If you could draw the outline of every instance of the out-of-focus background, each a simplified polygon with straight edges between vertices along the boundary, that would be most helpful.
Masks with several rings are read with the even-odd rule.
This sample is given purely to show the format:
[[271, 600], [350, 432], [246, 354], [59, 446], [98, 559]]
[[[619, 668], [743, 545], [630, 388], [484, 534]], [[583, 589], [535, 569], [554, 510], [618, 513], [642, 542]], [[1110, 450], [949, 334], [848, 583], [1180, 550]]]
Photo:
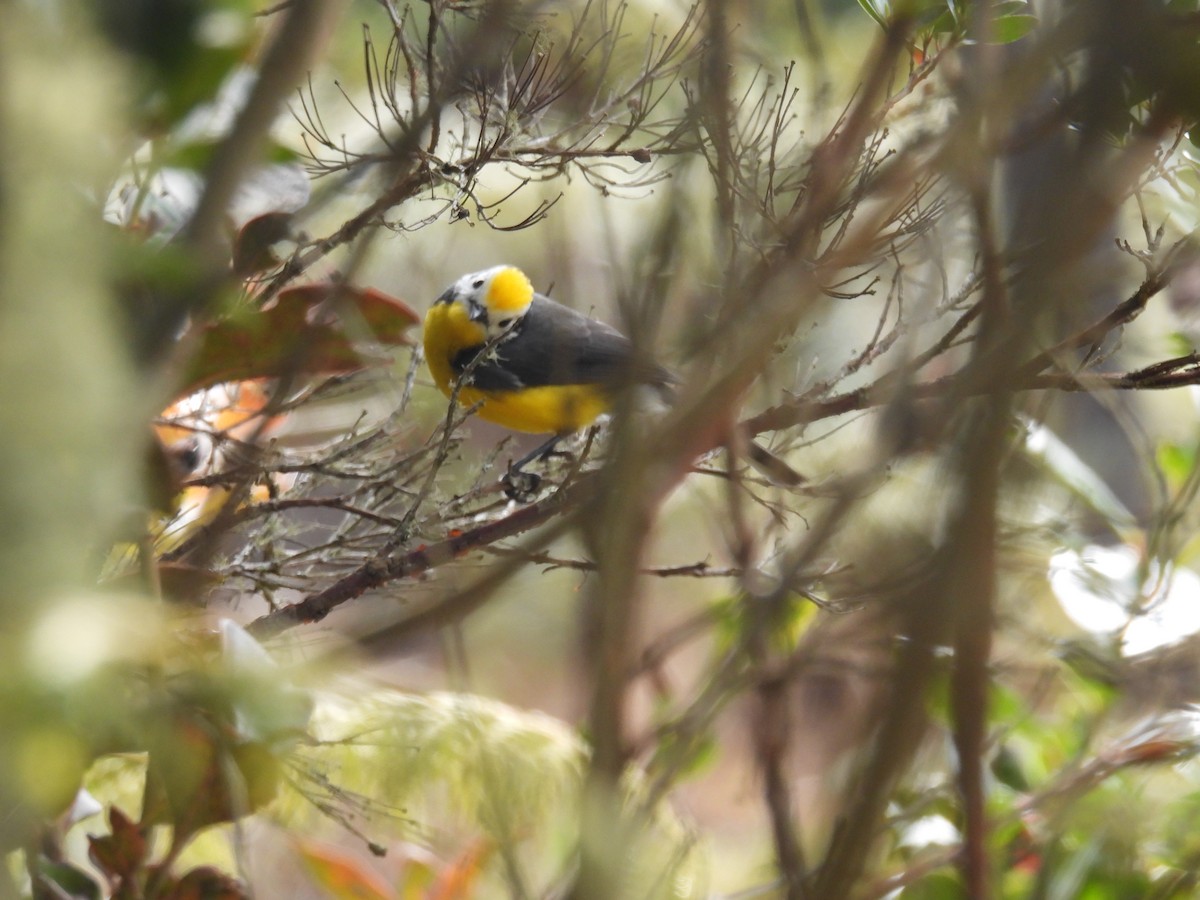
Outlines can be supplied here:
[[[0, 897], [1127, 897], [1190, 897], [1196, 891], [1198, 546], [1197, 161], [1200, 7], [1189, 0], [1121, 2], [594, 2], [101, 0], [0, 8], [0, 840], [8, 857]], [[421, 321], [434, 299], [461, 275], [503, 263], [521, 267], [539, 292], [616, 327], [679, 378], [674, 406], [646, 415], [614, 396], [614, 413], [533, 467], [541, 481], [524, 494], [505, 485], [506, 466], [545, 440], [481, 421], [437, 391], [422, 358]], [[772, 451], [798, 478], [747, 466], [751, 440]]]

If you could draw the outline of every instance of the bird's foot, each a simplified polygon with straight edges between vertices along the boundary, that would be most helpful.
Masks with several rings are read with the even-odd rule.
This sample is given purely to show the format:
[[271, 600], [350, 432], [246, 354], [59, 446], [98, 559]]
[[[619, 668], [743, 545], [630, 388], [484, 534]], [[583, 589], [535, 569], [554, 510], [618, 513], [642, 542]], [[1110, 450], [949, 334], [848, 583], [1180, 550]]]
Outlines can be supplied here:
[[543, 480], [542, 476], [529, 472], [517, 467], [510, 467], [500, 480], [505, 494], [510, 500], [520, 503], [529, 503], [536, 499]]

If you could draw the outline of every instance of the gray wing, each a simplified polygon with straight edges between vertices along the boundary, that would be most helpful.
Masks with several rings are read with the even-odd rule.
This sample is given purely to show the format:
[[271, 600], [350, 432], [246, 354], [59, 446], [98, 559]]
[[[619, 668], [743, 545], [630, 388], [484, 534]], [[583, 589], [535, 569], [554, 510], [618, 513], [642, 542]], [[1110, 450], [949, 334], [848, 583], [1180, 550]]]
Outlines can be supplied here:
[[[630, 340], [607, 324], [592, 319], [538, 294], [516, 332], [494, 349], [495, 358], [486, 360], [474, 369], [470, 383], [483, 390], [514, 390], [519, 388], [568, 384], [598, 384], [615, 388], [624, 382], [669, 385], [674, 379], [664, 368], [650, 363], [634, 363]], [[455, 356], [454, 367], [460, 372], [482, 348], [470, 348]]]

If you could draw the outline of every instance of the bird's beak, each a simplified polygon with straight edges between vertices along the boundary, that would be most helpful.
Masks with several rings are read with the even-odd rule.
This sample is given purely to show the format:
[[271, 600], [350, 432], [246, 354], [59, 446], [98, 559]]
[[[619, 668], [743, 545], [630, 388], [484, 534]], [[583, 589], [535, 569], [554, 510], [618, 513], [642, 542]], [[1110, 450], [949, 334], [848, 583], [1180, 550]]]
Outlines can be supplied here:
[[468, 301], [468, 317], [471, 321], [487, 325], [487, 312], [486, 307], [473, 301]]

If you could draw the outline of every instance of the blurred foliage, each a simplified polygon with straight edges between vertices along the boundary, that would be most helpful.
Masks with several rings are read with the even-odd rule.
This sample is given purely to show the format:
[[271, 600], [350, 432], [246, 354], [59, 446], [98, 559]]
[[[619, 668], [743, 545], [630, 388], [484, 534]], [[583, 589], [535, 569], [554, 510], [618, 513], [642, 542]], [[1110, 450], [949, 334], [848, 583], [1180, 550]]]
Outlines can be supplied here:
[[[581, 778], [586, 762], [586, 748], [574, 731], [550, 716], [522, 711], [475, 696], [438, 693], [410, 696], [378, 689], [361, 700], [329, 693], [319, 701], [311, 734], [316, 741], [293, 756], [291, 782], [295, 791], [274, 812], [298, 834], [314, 824], [314, 814], [330, 808], [350, 808], [378, 822], [391, 816], [397, 837], [436, 828], [428, 837], [440, 849], [475, 848], [489, 857], [512, 853], [505, 865], [516, 867], [528, 892], [545, 895], [570, 867], [577, 843]], [[630, 820], [625, 892], [654, 897], [705, 897], [704, 857], [696, 835], [665, 806], [643, 824]], [[504, 882], [491, 873], [480, 883], [481, 896], [504, 892]], [[630, 781], [625, 802], [634, 807], [643, 799], [643, 785]], [[377, 825], [371, 833], [377, 839], [383, 836]]]
[[[270, 9], [242, 0], [0, 4], [0, 735], [0, 898], [235, 898], [280, 895], [437, 900], [498, 896], [603, 898], [748, 896], [1182, 898], [1200, 891], [1197, 561], [1200, 161], [1200, 3], [862, 0], [826, 20], [821, 5], [483, 2], [284, 3]], [[615, 423], [608, 457], [585, 436], [569, 461], [550, 460], [528, 506], [508, 503], [494, 477], [508, 445], [484, 450], [423, 381], [413, 337], [423, 299], [501, 244], [559, 298], [618, 316], [647, 354], [665, 344], [682, 360], [679, 407], [648, 422]], [[397, 692], [355, 670], [435, 625], [454, 691]], [[742, 403], [748, 437], [766, 438], [807, 476], [791, 491], [740, 471]], [[308, 61], [284, 111], [263, 101], [281, 54]], [[335, 647], [288, 636], [337, 610], [347, 638]], [[582, 651], [564, 652], [561, 631], [578, 606]], [[197, 214], [219, 193], [216, 234], [196, 234]], [[526, 703], [568, 710], [586, 726], [519, 708]]]
[[98, 29], [132, 65], [139, 92], [131, 111], [140, 130], [146, 133], [167, 133], [203, 104], [210, 103], [235, 66], [246, 59], [259, 34], [252, 24], [256, 6], [246, 0], [211, 2], [204, 0], [132, 0], [101, 0], [93, 6]]

